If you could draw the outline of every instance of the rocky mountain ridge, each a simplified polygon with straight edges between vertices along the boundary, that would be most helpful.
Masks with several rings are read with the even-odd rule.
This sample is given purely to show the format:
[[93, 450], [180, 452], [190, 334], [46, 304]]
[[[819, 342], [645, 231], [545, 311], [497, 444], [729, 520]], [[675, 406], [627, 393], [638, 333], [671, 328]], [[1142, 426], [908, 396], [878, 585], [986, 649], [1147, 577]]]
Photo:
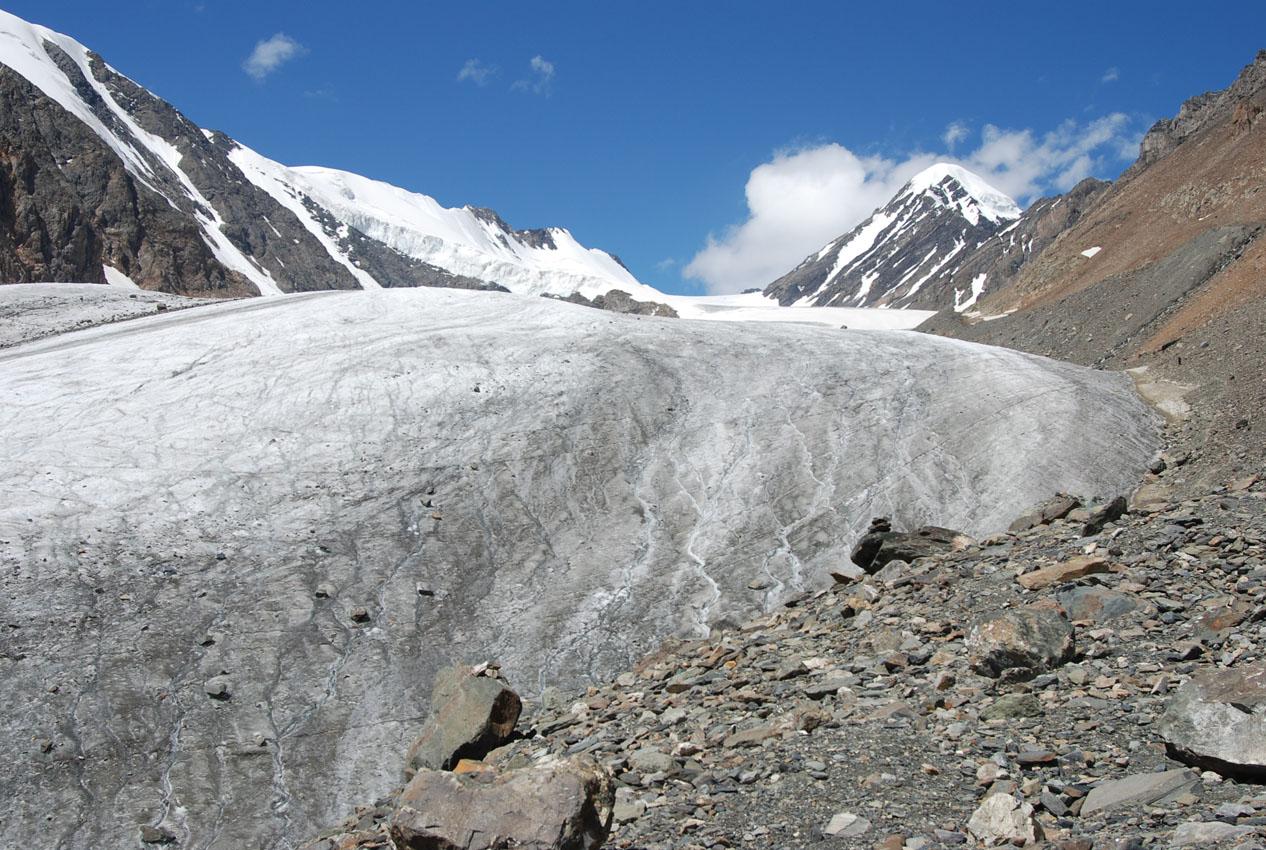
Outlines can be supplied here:
[[612, 255], [585, 249], [564, 229], [515, 231], [491, 211], [468, 208], [445, 210], [430, 198], [330, 169], [287, 169], [219, 134], [201, 130], [171, 106], [107, 65], [100, 56], [68, 37], [0, 11], [0, 282], [60, 281], [109, 283], [184, 295], [236, 296], [317, 290], [413, 286], [434, 286], [599, 295], [615, 287], [643, 297], [659, 293], [639, 283]]
[[1266, 402], [1263, 336], [1266, 307], [1266, 188], [1266, 120], [1266, 54], [1264, 50], [1226, 90], [1190, 99], [1173, 119], [1160, 120], [1145, 138], [1139, 160], [1020, 270], [1007, 286], [983, 297], [972, 316], [945, 310], [923, 325], [922, 330], [1019, 349], [1102, 368], [1131, 370], [1148, 391], [1166, 396], [1181, 441], [1192, 460], [1176, 494], [1196, 494], [1249, 468], [1266, 450], [1266, 430], [1259, 419]]

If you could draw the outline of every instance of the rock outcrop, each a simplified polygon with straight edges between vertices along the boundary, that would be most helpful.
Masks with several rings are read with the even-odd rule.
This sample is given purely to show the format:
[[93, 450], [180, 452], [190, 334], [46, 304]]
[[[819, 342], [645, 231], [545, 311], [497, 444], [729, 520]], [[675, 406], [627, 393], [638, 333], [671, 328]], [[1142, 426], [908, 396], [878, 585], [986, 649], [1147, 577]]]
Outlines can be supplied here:
[[667, 304], [650, 301], [638, 301], [628, 293], [617, 289], [613, 289], [604, 294], [588, 298], [576, 291], [565, 297], [557, 295], [549, 295], [543, 296], [586, 306], [618, 313], [637, 315], [656, 316], [670, 318], [679, 318], [676, 310]]

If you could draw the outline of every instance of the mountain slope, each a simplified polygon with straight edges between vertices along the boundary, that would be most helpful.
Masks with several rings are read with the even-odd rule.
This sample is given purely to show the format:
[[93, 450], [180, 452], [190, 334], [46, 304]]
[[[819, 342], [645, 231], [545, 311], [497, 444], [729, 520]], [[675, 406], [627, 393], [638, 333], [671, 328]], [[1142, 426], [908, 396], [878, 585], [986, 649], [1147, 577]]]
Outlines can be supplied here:
[[1179, 407], [1190, 418], [1177, 423], [1192, 459], [1184, 484], [1196, 492], [1242, 473], [1266, 448], [1266, 429], [1257, 424], [1266, 402], [1263, 337], [1266, 305], [1266, 121], [1266, 54], [1263, 50], [1228, 89], [1191, 98], [1173, 119], [1160, 120], [1144, 138], [1138, 161], [1083, 212], [1079, 219], [1022, 269], [1010, 285], [982, 299], [977, 310], [992, 321], [976, 321], [944, 311], [924, 325], [925, 330], [1112, 368], [1143, 368], [1148, 382], [1159, 380], [1187, 398]]
[[836, 239], [765, 289], [764, 294], [785, 306], [797, 304], [858, 307], [869, 306], [935, 309], [950, 303], [962, 309], [974, 302], [980, 288], [954, 293], [945, 283], [967, 257], [989, 238], [1008, 228], [1021, 214], [1013, 201], [964, 168], [941, 162], [916, 175], [891, 201], [852, 231]]
[[10, 768], [0, 778], [0, 846], [132, 847], [142, 824], [163, 824], [185, 848], [285, 846], [393, 787], [436, 668], [452, 661], [501, 660], [510, 678], [532, 696], [549, 683], [580, 684], [623, 669], [668, 633], [704, 635], [829, 581], [875, 513], [903, 527], [934, 523], [982, 535], [1004, 528], [1016, 511], [1061, 489], [1104, 496], [1129, 491], [1156, 448], [1155, 420], [1121, 376], [910, 332], [675, 322], [611, 315], [548, 299], [427, 289], [316, 293], [217, 304], [84, 331], [0, 351], [0, 592], [14, 600], [0, 635], [0, 750]]
[[431, 198], [327, 168], [289, 169], [244, 148], [222, 135], [203, 131], [166, 103], [117, 72], [77, 41], [0, 11], [0, 248], [0, 281], [52, 280], [117, 283], [187, 295], [252, 295], [310, 290], [432, 285], [595, 296], [616, 287], [643, 298], [657, 297], [608, 254], [582, 248], [566, 230], [514, 231], [488, 210], [442, 208]]

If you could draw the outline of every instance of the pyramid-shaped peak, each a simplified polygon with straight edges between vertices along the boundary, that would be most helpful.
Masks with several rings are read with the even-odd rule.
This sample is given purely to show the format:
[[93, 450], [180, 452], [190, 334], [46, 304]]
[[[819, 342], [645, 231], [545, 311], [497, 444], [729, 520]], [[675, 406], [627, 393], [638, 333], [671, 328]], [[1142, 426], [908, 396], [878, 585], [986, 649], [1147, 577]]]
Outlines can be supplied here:
[[988, 183], [978, 175], [961, 166], [946, 162], [941, 162], [928, 167], [910, 180], [897, 197], [918, 195], [943, 184], [947, 178], [953, 179], [979, 210], [980, 215], [993, 221], [1014, 220], [1020, 216], [1021, 210], [1013, 199]]

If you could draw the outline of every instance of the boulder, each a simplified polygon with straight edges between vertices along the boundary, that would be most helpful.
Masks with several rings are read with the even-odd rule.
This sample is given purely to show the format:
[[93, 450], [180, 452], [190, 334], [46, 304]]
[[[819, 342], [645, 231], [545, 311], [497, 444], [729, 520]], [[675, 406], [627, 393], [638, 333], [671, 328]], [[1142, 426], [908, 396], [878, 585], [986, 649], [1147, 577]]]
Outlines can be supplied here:
[[512, 846], [521, 850], [593, 850], [601, 845], [609, 835], [614, 809], [613, 777], [587, 756], [548, 758], [531, 767], [505, 772], [479, 772], [462, 774], [425, 770], [417, 773], [402, 792], [389, 830], [396, 847], [412, 850], [487, 850]]
[[994, 794], [987, 797], [975, 811], [968, 822], [967, 831], [985, 846], [1004, 844], [1023, 846], [1034, 844], [1043, 839], [1043, 831], [1034, 817], [1034, 810], [1031, 804], [1022, 802], [1007, 794]]
[[1120, 779], [1102, 782], [1087, 794], [1080, 813], [1084, 817], [1096, 811], [1109, 810], [1124, 806], [1138, 806], [1168, 803], [1185, 794], [1197, 792], [1201, 787], [1200, 776], [1194, 772], [1182, 768], [1159, 773], [1137, 774]]
[[1107, 523], [1120, 518], [1125, 512], [1127, 508], [1127, 502], [1124, 496], [1118, 496], [1113, 500], [1095, 507], [1090, 510], [1082, 530], [1082, 536], [1092, 536], [1099, 533]]
[[1266, 777], [1266, 664], [1256, 664], [1241, 668], [1204, 670], [1196, 673], [1176, 691], [1169, 701], [1158, 725], [1158, 731], [1173, 757], [1186, 763], [1214, 770], [1224, 775], [1244, 779], [1260, 780]]
[[856, 544], [851, 553], [851, 560], [865, 571], [873, 573], [884, 567], [891, 559], [909, 563], [917, 558], [933, 556], [951, 552], [956, 538], [962, 536], [959, 532], [935, 526], [924, 526], [910, 533], [876, 529], [886, 527], [878, 525], [878, 521], [872, 521], [872, 529]]
[[406, 778], [419, 770], [449, 770], [462, 758], [481, 758], [492, 749], [505, 743], [513, 732], [522, 707], [520, 697], [501, 680], [484, 674], [486, 668], [450, 667], [439, 670], [436, 676], [432, 694], [430, 712], [421, 731], [413, 741], [406, 758]]
[[1085, 586], [1074, 586], [1057, 592], [1056, 599], [1065, 612], [1069, 621], [1091, 621], [1097, 623], [1103, 623], [1130, 613], [1138, 608], [1139, 602], [1135, 597], [1101, 587]]
[[966, 642], [969, 663], [974, 670], [983, 675], [995, 678], [1010, 670], [1009, 675], [1020, 678], [1053, 669], [1072, 659], [1074, 655], [1074, 630], [1070, 623], [1054, 611], [1029, 607], [987, 615], [970, 628]]

